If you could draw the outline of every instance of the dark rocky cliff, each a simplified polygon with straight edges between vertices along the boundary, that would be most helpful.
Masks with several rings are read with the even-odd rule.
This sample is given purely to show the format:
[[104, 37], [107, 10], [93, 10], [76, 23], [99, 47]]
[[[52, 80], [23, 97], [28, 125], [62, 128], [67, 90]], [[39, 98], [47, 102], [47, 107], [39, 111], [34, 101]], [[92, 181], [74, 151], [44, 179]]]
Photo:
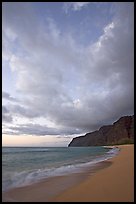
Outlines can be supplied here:
[[87, 135], [77, 137], [72, 140], [68, 146], [90, 146], [109, 145], [120, 144], [133, 143], [134, 141], [134, 116], [125, 116], [123, 117], [122, 117], [111, 125], [103, 126], [98, 130], [90, 133], [85, 134]]

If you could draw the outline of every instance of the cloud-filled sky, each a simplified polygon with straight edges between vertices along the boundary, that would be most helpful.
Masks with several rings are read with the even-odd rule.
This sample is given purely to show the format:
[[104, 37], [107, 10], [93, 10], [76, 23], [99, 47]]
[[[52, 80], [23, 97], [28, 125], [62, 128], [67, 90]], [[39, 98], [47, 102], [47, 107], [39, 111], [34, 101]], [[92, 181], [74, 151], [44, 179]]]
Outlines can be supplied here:
[[36, 146], [67, 146], [73, 137], [87, 133], [98, 129], [103, 125], [110, 124], [124, 115], [132, 115], [134, 111], [134, 2], [118, 2], [114, 3], [108, 2], [100, 3], [102, 2], [52, 2], [6, 2], [2, 4], [2, 96], [3, 145]]

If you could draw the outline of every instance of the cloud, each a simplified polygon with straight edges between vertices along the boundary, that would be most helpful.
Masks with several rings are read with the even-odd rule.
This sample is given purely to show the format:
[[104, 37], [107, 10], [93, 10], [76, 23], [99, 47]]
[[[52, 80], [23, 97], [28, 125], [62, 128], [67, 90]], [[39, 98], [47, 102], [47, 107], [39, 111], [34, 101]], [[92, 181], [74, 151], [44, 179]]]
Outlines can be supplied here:
[[10, 114], [9, 110], [4, 106], [2, 106], [2, 121], [7, 123], [11, 123], [13, 119], [11, 115]]
[[64, 135], [62, 136], [67, 135], [65, 136], [69, 135], [72, 135], [76, 133], [79, 133], [79, 130], [73, 129], [72, 128], [70, 129], [62, 128], [64, 129], [51, 128], [46, 126], [38, 125], [40, 124], [35, 124], [29, 123], [31, 124], [26, 124], [15, 126], [17, 127], [12, 126], [8, 126], [9, 130], [3, 131], [3, 134], [7, 134], [20, 135], [24, 134], [25, 135], [37, 135], [41, 136], [52, 135]]
[[64, 10], [67, 14], [68, 12], [68, 10], [71, 9], [75, 11], [79, 11], [88, 5], [90, 2], [66, 2], [68, 3], [64, 3]]
[[[37, 21], [36, 14], [23, 4], [19, 8], [17, 3], [7, 3], [3, 13], [3, 28], [5, 33], [7, 26], [16, 37], [10, 41], [9, 36], [6, 37], [7, 47], [12, 48], [13, 42], [18, 41], [18, 52], [12, 52], [9, 58], [9, 62], [12, 72], [15, 72], [17, 76], [16, 83], [16, 89], [22, 95], [23, 101], [23, 105], [12, 105], [8, 106], [13, 118], [15, 114], [28, 118], [36, 118], [40, 117], [47, 118], [51, 120], [61, 128], [57, 129], [51, 129], [39, 127], [32, 125], [27, 125], [13, 128], [20, 134], [35, 134], [39, 135], [46, 134], [60, 134], [64, 133], [67, 134], [91, 131], [96, 129], [105, 124], [109, 124], [123, 115], [133, 114], [134, 106], [134, 80], [133, 76], [134, 72], [134, 46], [133, 4], [129, 3], [124, 3], [116, 4], [117, 8], [113, 18], [111, 22], [103, 28], [103, 33], [95, 43], [86, 46], [82, 46], [68, 33], [63, 35], [53, 20], [48, 19], [48, 23], [41, 21]], [[73, 2], [75, 6], [71, 7], [78, 10], [82, 8], [87, 2]], [[8, 99], [12, 97], [5, 95]], [[19, 17], [15, 20], [15, 16]]]
[[9, 107], [10, 111], [13, 115], [16, 115], [22, 117], [22, 116], [28, 118], [34, 118], [39, 116], [38, 112], [34, 111], [32, 108], [32, 111], [30, 107], [28, 108], [29, 107], [24, 107], [20, 105], [11, 105], [11, 104], [7, 107]]
[[73, 4], [73, 8], [76, 12], [76, 10], [80, 10], [84, 7], [90, 3], [91, 2], [72, 2]]
[[18, 100], [11, 96], [10, 95], [10, 94], [6, 92], [2, 92], [2, 98], [12, 102], [18, 102]]

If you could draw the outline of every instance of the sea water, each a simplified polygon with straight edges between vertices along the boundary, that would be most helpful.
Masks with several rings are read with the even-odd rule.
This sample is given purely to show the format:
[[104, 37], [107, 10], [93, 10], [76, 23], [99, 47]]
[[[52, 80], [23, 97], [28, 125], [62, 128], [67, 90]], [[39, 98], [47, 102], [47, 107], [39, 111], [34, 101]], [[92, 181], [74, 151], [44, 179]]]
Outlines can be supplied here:
[[83, 171], [85, 167], [93, 166], [112, 157], [118, 153], [118, 148], [107, 148], [100, 146], [95, 147], [48, 147], [50, 148], [42, 147], [3, 147], [2, 150], [2, 190], [4, 191], [8, 190], [12, 188], [19, 187], [31, 184], [40, 180], [45, 179], [51, 177], [64, 175]]

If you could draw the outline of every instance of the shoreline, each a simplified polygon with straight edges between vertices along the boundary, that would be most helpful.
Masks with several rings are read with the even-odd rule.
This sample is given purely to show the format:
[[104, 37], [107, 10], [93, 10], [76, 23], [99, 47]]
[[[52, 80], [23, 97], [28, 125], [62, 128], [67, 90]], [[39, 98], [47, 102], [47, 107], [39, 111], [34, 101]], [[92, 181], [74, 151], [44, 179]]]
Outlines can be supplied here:
[[59, 202], [67, 201], [72, 202], [105, 202], [134, 202], [134, 145], [130, 144], [132, 145], [117, 145], [117, 146], [120, 150], [119, 154], [112, 158], [107, 161], [113, 162], [112, 163], [112, 165], [107, 168], [101, 170], [97, 172], [92, 177], [90, 176], [82, 183], [74, 188], [69, 189], [62, 194], [53, 199], [52, 201]]
[[[112, 162], [110, 162], [106, 160], [107, 161], [102, 161], [96, 164], [94, 165], [96, 166], [90, 166], [85, 168], [84, 171], [74, 173], [70, 173], [66, 175], [50, 177], [42, 180], [38, 182], [28, 185], [20, 187], [13, 188], [3, 192], [2, 195], [2, 202], [35, 202], [33, 201], [39, 202], [37, 201], [44, 202], [49, 202], [58, 195], [59, 195], [65, 191], [65, 190], [69, 189], [78, 185], [88, 178], [91, 174], [91, 176], [102, 169], [106, 168], [112, 164]], [[37, 196], [37, 194], [40, 194], [40, 196]]]
[[[28, 186], [12, 189], [7, 192], [2, 193], [2, 202], [19, 202], [17, 201], [24, 202], [34, 202], [32, 201], [46, 202], [55, 201], [53, 202], [78, 201], [97, 201], [98, 197], [102, 200], [101, 195], [102, 192], [97, 191], [96, 193], [95, 190], [100, 181], [100, 188], [102, 181], [105, 186], [106, 184], [106, 176], [104, 179], [103, 177], [105, 173], [103, 173], [109, 171], [109, 176], [111, 171], [115, 170], [116, 163], [118, 163], [118, 159], [120, 159], [121, 155], [128, 155], [125, 152], [128, 148], [132, 150], [131, 152], [133, 152], [134, 145], [125, 145], [121, 146], [117, 145], [113, 147], [118, 147], [121, 151], [116, 155], [112, 158], [105, 161], [101, 162], [95, 167], [92, 168], [88, 167], [84, 172], [80, 173], [75, 173], [64, 176], [59, 176], [50, 178]], [[111, 196], [110, 194], [110, 198], [105, 194], [104, 198], [103, 196], [104, 201], [112, 201]], [[133, 200], [133, 195], [130, 196], [129, 195], [127, 199], [125, 196], [123, 201], [128, 201]], [[111, 188], [112, 183], [109, 183], [108, 190], [109, 192], [109, 188]], [[131, 166], [133, 166], [133, 160], [131, 157]], [[132, 177], [131, 180], [131, 187], [133, 186]], [[115, 183], [112, 190], [114, 192], [115, 187]], [[116, 200], [120, 201], [119, 195]], [[93, 191], [93, 196], [89, 193]], [[114, 195], [114, 201], [115, 199], [115, 193], [113, 193]], [[110, 147], [108, 146], [104, 146], [108, 148]], [[127, 182], [128, 184], [129, 182], [129, 178]], [[127, 166], [128, 166], [129, 169], [129, 163]], [[130, 173], [133, 174], [133, 172]]]

